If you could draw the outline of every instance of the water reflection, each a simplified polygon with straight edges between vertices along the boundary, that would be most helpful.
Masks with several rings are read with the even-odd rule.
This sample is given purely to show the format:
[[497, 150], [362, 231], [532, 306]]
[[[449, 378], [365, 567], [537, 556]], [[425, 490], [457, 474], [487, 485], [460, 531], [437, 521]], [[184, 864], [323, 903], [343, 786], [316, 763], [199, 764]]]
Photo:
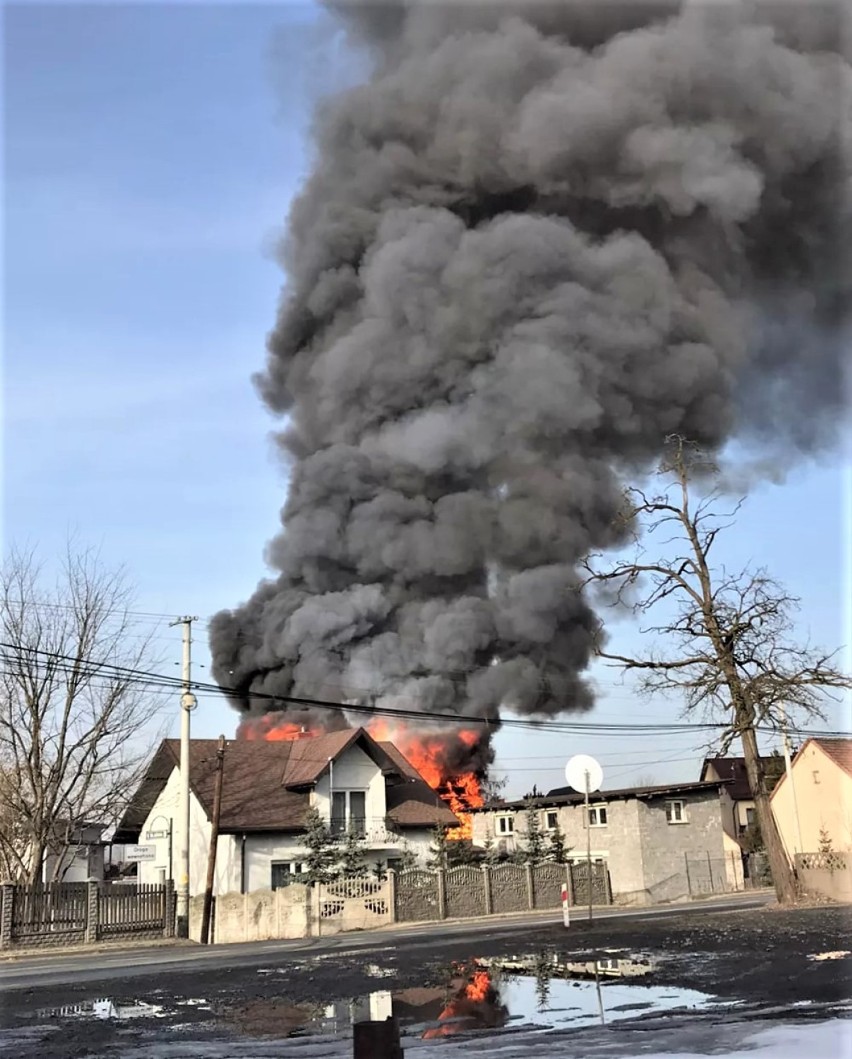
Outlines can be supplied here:
[[592, 955], [592, 959], [567, 959], [546, 950], [509, 958], [475, 959], [447, 966], [438, 985], [397, 991], [379, 990], [363, 996], [316, 1003], [295, 1000], [286, 995], [258, 997], [236, 1003], [211, 1006], [207, 1001], [165, 997], [160, 993], [148, 1001], [101, 998], [72, 1006], [38, 1013], [55, 1017], [113, 1019], [186, 1017], [187, 1007], [196, 1006], [202, 1017], [227, 1023], [244, 1035], [255, 1037], [351, 1036], [353, 1023], [396, 1018], [404, 1036], [428, 1040], [460, 1034], [494, 1033], [510, 1025], [534, 1025], [542, 1029], [577, 1027], [630, 1018], [647, 1011], [702, 1007], [712, 999], [696, 991], [650, 986], [640, 980], [653, 970], [653, 962], [643, 955]]

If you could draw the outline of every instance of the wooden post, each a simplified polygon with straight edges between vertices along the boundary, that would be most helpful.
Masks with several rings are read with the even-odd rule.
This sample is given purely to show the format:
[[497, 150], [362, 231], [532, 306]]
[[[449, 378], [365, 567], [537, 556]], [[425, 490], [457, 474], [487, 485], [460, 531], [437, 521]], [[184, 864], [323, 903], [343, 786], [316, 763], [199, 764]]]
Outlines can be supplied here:
[[709, 850], [706, 850], [706, 856], [708, 867], [710, 890], [711, 894], [715, 893], [715, 889], [713, 877], [712, 863]]
[[688, 854], [684, 851], [684, 856], [686, 876], [689, 896], [692, 896], [691, 882], [689, 868], [688, 858]]
[[224, 766], [225, 742], [225, 736], [220, 734], [217, 750], [216, 777], [207, 870], [206, 886], [204, 896], [200, 940], [203, 945], [208, 943], [215, 873], [216, 852], [218, 841]]
[[353, 1030], [353, 1059], [404, 1059], [404, 1054], [400, 1042], [399, 1028], [395, 1019], [389, 1016], [384, 1022], [366, 1021], [355, 1023]]

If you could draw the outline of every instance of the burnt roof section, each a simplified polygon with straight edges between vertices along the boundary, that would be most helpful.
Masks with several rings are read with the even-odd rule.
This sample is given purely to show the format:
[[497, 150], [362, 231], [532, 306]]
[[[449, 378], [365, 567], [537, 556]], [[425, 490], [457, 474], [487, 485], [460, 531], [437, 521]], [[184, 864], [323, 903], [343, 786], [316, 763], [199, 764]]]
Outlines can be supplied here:
[[401, 782], [389, 779], [386, 783], [386, 798], [388, 817], [400, 826], [425, 826], [439, 826], [456, 827], [459, 822], [446, 804], [426, 782], [416, 769], [392, 742], [381, 742], [380, 746], [395, 764], [402, 778]]
[[[591, 792], [591, 796], [596, 802], [612, 800], [623, 800], [633, 798], [648, 800], [669, 795], [707, 792], [728, 786], [725, 780], [714, 780], [642, 787], [635, 787]], [[583, 803], [585, 796], [568, 787], [554, 789], [543, 796], [536, 798], [493, 802], [479, 809], [471, 810], [474, 812], [524, 809], [530, 807], [543, 808]]]
[[[373, 759], [385, 777], [388, 817], [402, 827], [456, 826], [458, 820], [406, 759], [388, 744], [380, 744], [361, 728], [287, 741], [229, 741], [225, 755], [220, 827], [223, 833], [258, 831], [300, 831], [305, 825], [310, 803], [310, 789], [336, 759], [356, 744]], [[179, 762], [180, 741], [168, 738], [160, 745], [118, 827], [114, 841], [135, 841], [153, 806]], [[190, 787], [209, 818], [212, 812], [218, 740], [190, 740]]]

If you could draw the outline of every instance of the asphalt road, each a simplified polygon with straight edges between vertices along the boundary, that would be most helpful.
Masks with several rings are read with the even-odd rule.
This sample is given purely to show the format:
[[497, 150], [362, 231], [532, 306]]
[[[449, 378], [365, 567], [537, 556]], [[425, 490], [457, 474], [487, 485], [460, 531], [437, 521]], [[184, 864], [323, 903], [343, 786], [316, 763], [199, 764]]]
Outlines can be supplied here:
[[[436, 943], [482, 936], [493, 937], [527, 933], [555, 926], [562, 932], [561, 912], [554, 910], [527, 915], [469, 921], [455, 921], [399, 926], [370, 932], [339, 934], [332, 937], [249, 943], [204, 947], [185, 944], [102, 949], [65, 954], [53, 952], [40, 956], [16, 957], [0, 962], [0, 989], [7, 991], [101, 982], [211, 970], [252, 968], [281, 956], [297, 957], [326, 954], [360, 957], [373, 951], [430, 948]], [[773, 899], [769, 892], [752, 895], [741, 895], [690, 903], [637, 909], [610, 908], [593, 910], [595, 923], [659, 920], [688, 914], [697, 916], [762, 907]], [[574, 931], [589, 927], [589, 910], [572, 909], [571, 918]]]
[[20, 1059], [352, 1059], [352, 1021], [394, 1014], [403, 1030], [406, 1057], [421, 1059], [626, 1059], [638, 1056], [734, 1056], [738, 1059], [799, 1059], [803, 1053], [824, 1059], [852, 1059], [850, 909], [839, 905], [780, 910], [763, 894], [652, 909], [596, 911], [592, 922], [579, 913], [565, 930], [559, 912], [472, 922], [434, 923], [321, 939], [201, 948], [181, 945], [41, 956], [0, 963], [0, 1056]]

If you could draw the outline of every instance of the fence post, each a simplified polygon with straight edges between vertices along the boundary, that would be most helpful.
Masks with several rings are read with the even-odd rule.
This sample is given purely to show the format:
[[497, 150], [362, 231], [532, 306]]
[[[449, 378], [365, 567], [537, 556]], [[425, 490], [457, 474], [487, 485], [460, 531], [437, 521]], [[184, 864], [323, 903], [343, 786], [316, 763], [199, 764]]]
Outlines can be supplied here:
[[566, 881], [569, 905], [575, 905], [574, 894], [574, 886], [572, 866], [570, 862], [566, 862], [565, 866], [566, 874]]
[[13, 906], [15, 886], [10, 882], [4, 882], [0, 888], [0, 949], [9, 947], [12, 943]]
[[164, 902], [164, 923], [163, 936], [167, 938], [173, 938], [175, 934], [174, 899], [174, 884], [172, 878], [165, 881]]
[[689, 869], [688, 854], [684, 851], [684, 856], [686, 876], [687, 883], [688, 889], [688, 893], [691, 898], [692, 895], [691, 882]]
[[492, 914], [491, 872], [491, 868], [488, 864], [482, 866], [483, 879], [485, 914], [488, 915]]
[[447, 919], [446, 884], [446, 878], [445, 869], [441, 868], [437, 874], [438, 919]]
[[530, 863], [525, 863], [525, 870], [528, 901], [528, 907], [531, 911], [535, 908], [534, 893], [534, 883], [533, 879], [532, 866]]
[[391, 917], [391, 923], [397, 923], [396, 892], [397, 881], [396, 876], [396, 869], [390, 868], [387, 873], [388, 889], [388, 899]]
[[99, 884], [97, 880], [91, 878], [87, 880], [87, 902], [85, 936], [85, 942], [89, 943], [98, 941], [99, 913]]

